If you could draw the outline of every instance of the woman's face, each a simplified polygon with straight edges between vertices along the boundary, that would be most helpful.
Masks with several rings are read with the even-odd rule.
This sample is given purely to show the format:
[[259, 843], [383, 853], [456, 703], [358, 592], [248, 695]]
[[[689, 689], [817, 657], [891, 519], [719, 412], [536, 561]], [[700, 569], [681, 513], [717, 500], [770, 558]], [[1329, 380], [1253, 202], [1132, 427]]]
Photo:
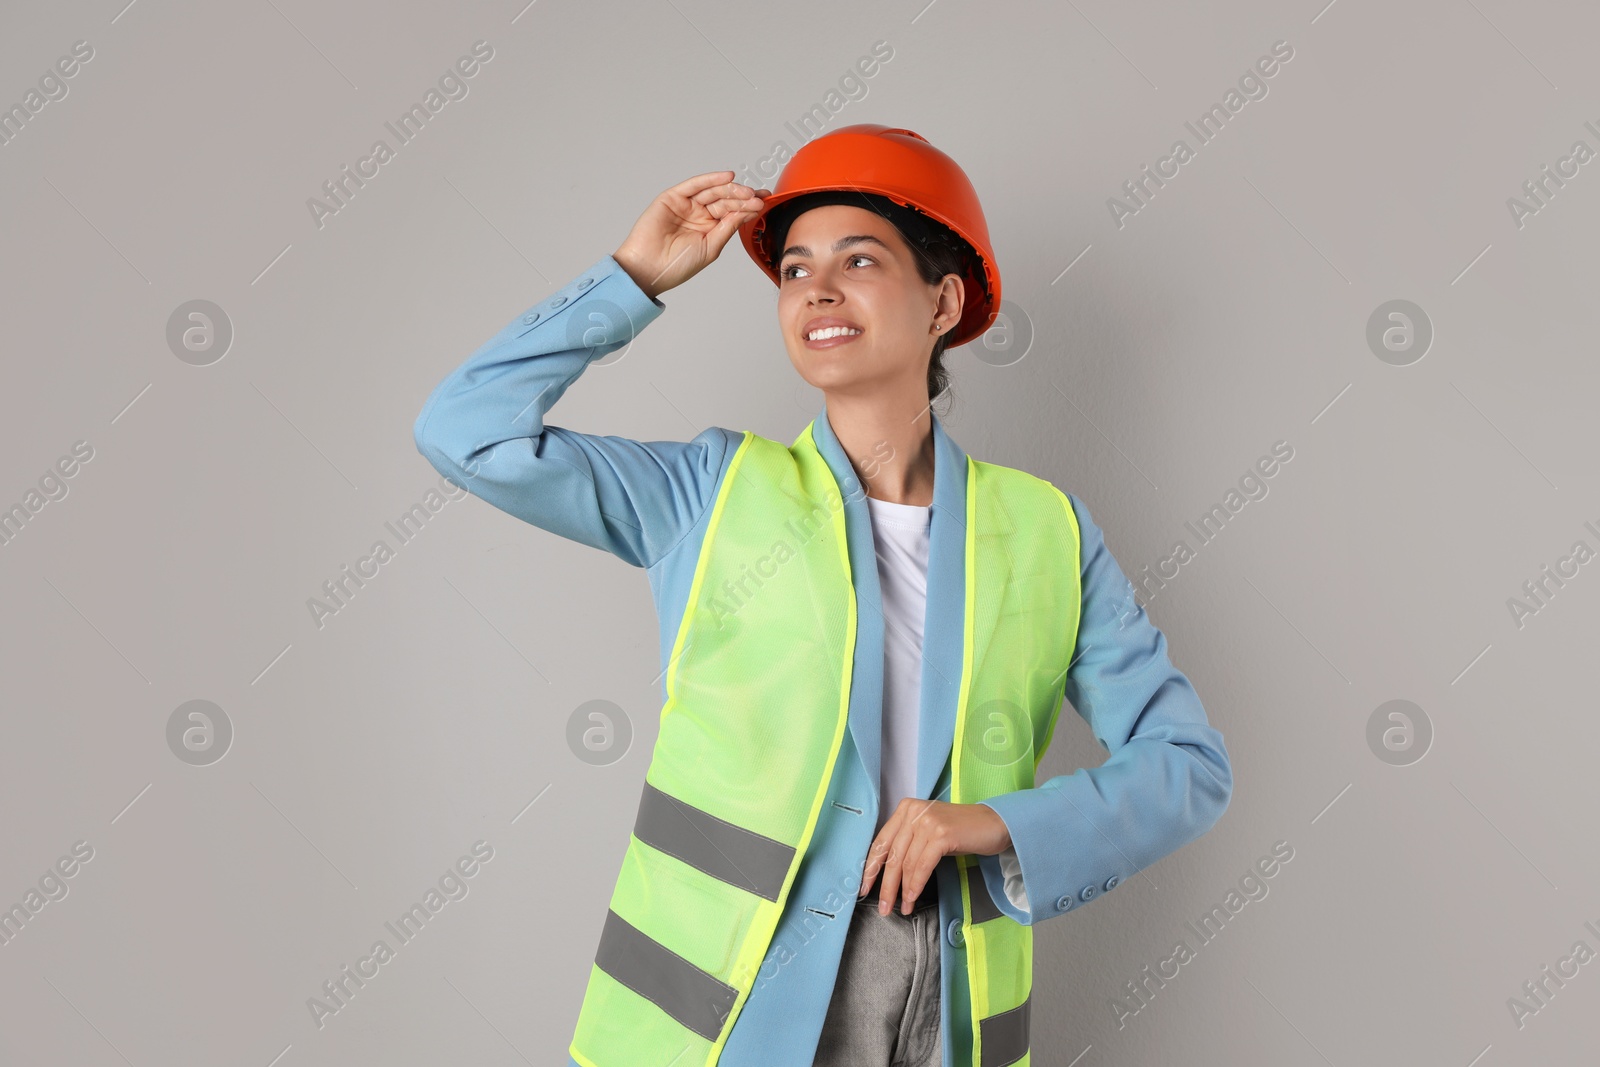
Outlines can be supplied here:
[[[792, 221], [779, 262], [778, 315], [790, 360], [805, 381], [827, 393], [869, 394], [881, 390], [904, 390], [925, 400], [928, 362], [935, 339], [954, 328], [961, 314], [962, 281], [950, 274], [933, 286], [921, 281], [912, 251], [893, 224], [873, 210], [847, 205], [826, 205], [805, 211]], [[848, 332], [813, 340], [812, 331], [832, 325], [848, 327]]]

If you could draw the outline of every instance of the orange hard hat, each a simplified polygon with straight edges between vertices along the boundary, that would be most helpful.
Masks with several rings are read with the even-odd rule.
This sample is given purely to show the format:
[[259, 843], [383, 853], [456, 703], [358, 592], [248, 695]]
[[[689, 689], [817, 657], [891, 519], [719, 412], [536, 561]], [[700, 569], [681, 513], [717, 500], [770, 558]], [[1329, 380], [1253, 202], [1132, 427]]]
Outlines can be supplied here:
[[[914, 131], [877, 124], [854, 124], [823, 134], [802, 146], [784, 168], [771, 195], [764, 199], [761, 213], [740, 226], [741, 241], [752, 258], [775, 283], [781, 285], [776, 260], [781, 250], [772, 246], [775, 235], [769, 228], [769, 217], [786, 202], [821, 192], [872, 194], [886, 199], [899, 209], [909, 209], [955, 234], [967, 246], [966, 295], [962, 317], [949, 337], [948, 347], [956, 347], [984, 334], [997, 316], [1001, 300], [1001, 282], [981, 205], [971, 181], [955, 161]], [[890, 222], [901, 221], [891, 212]]]

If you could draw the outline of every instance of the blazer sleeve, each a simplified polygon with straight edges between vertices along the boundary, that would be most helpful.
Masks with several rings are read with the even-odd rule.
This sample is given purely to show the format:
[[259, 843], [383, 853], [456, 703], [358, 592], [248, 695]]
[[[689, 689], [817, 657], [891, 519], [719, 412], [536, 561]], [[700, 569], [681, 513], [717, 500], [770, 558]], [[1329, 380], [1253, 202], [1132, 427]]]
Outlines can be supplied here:
[[691, 530], [711, 502], [732, 435], [714, 426], [687, 442], [649, 441], [581, 433], [545, 423], [546, 413], [591, 362], [628, 344], [666, 308], [645, 294], [609, 254], [550, 297], [519, 315], [433, 388], [414, 423], [416, 448], [444, 477], [505, 512], [550, 532], [613, 553], [634, 566], [652, 567]]
[[[1002, 912], [1027, 926], [1081, 907], [1211, 828], [1228, 805], [1232, 791], [1232, 770], [1222, 735], [1211, 726], [1191, 682], [1169, 660], [1165, 636], [1149, 619], [1083, 503], [1067, 493], [1080, 527], [1082, 594], [1077, 645], [1065, 684], [1065, 696], [1109, 754], [1103, 765], [1052, 778], [1040, 786], [998, 795], [983, 802], [1003, 818], [1011, 836], [1016, 865], [988, 855], [978, 858], [989, 893]], [[1019, 868], [1025, 893], [1008, 894], [1006, 867]]]

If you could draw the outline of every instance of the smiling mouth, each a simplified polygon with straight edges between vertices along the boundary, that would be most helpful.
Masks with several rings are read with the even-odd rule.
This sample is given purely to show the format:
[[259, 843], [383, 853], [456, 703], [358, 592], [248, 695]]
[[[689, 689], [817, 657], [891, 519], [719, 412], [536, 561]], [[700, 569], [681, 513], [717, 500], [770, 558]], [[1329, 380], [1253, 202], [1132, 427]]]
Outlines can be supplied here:
[[853, 341], [860, 337], [864, 331], [841, 327], [829, 327], [809, 332], [802, 337], [808, 348], [826, 348], [833, 347]]

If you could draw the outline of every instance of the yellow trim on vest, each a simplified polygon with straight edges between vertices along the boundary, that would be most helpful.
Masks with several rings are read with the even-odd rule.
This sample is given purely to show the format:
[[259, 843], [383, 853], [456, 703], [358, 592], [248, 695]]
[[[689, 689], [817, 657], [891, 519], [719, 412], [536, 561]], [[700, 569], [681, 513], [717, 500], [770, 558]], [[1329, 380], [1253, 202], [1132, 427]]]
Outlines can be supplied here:
[[[685, 638], [691, 628], [689, 624], [699, 604], [704, 577], [709, 565], [710, 556], [702, 551], [697, 558], [696, 567], [687, 598], [684, 612], [679, 622], [669, 665], [666, 686], [668, 697], [660, 714], [663, 719], [675, 703], [670, 697], [682, 655]], [[713, 507], [704, 537], [705, 543], [711, 541], [721, 521], [730, 492], [754, 436], [753, 432], [745, 431], [744, 437], [734, 454]]]
[[[741, 977], [737, 984], [743, 987], [736, 998], [723, 1032], [714, 1044], [706, 1061], [707, 1067], [716, 1063], [754, 986], [754, 980], [764, 957], [801, 864], [797, 861], [791, 868], [776, 902], [763, 902], [736, 959], [734, 970], [736, 976], [749, 975], [749, 985]], [[796, 854], [804, 857], [812, 839], [847, 727], [853, 671], [853, 653], [841, 657], [843, 661], [839, 717], [826, 763], [819, 777], [815, 795]], [[853, 651], [856, 642], [858, 607], [849, 555], [845, 511], [842, 505], [831, 517], [849, 593], [845, 648]], [[812, 426], [808, 424], [795, 445], [804, 442], [815, 462], [825, 465], [812, 437]], [[747, 430], [746, 444], [755, 435]], [[829, 469], [829, 479], [837, 484]]]
[[1077, 640], [1081, 627], [1082, 606], [1081, 602], [1082, 556], [1081, 529], [1068, 496], [1052, 483], [1047, 482], [1058, 497], [1066, 513], [1073, 532], [1075, 556], [1073, 572], [1080, 590], [1080, 597], [1074, 614], [1072, 638], [1069, 644], [1069, 662], [1062, 672], [1054, 701], [1054, 709], [1042, 741], [1035, 754], [1035, 771], [1051, 743], [1055, 727], [1065, 698], [1064, 691], [1065, 683], [1077, 650]]

